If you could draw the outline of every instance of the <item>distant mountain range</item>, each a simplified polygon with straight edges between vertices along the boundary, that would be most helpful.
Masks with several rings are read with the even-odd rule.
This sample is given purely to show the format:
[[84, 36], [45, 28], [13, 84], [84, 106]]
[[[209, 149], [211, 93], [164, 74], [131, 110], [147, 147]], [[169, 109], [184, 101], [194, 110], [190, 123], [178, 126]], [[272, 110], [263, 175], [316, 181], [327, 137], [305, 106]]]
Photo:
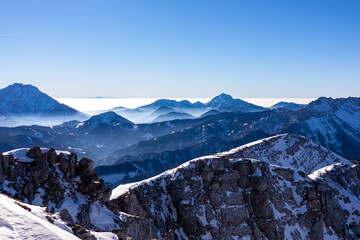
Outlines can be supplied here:
[[[211, 147], [213, 152], [226, 150], [247, 142], [281, 133], [293, 133], [303, 135], [320, 143], [326, 147], [344, 156], [357, 159], [359, 155], [360, 138], [359, 133], [360, 126], [359, 122], [360, 110], [359, 98], [334, 99], [330, 98], [321, 98], [298, 110], [288, 110], [284, 108], [264, 109], [260, 111], [253, 111], [261, 109], [254, 107], [251, 112], [237, 111], [223, 112], [213, 109], [206, 111], [202, 117], [190, 119], [166, 121], [147, 124], [136, 124], [114, 112], [110, 112], [94, 116], [86, 121], [70, 121], [53, 127], [31, 126], [24, 126], [12, 128], [0, 127], [0, 133], [3, 137], [0, 141], [0, 150], [7, 151], [16, 148], [37, 145], [45, 147], [56, 147], [57, 149], [75, 151], [81, 156], [86, 155], [96, 160], [97, 164], [114, 164], [119, 162], [121, 158], [127, 155], [135, 157], [143, 154], [152, 153], [158, 154], [167, 151], [185, 151], [187, 147], [199, 146], [203, 147], [211, 143], [222, 148]], [[166, 115], [176, 110], [180, 103], [189, 106], [195, 105], [185, 101], [183, 103], [170, 100], [172, 107], [159, 105], [167, 101], [159, 101], [154, 108], [159, 107], [155, 111]], [[227, 106], [232, 105], [223, 103], [225, 99], [233, 100], [227, 95], [223, 94], [208, 103], [207, 106]], [[182, 162], [207, 153], [200, 151], [197, 155], [193, 149], [194, 154], [188, 157], [182, 157]], [[141, 108], [132, 111], [142, 111]], [[150, 108], [149, 104], [146, 108]]]
[[[343, 98], [335, 99], [322, 97], [305, 106], [291, 103], [279, 103], [268, 109], [248, 103], [225, 94], [221, 94], [205, 104], [162, 99], [151, 104], [134, 109], [117, 108], [117, 111], [112, 111], [93, 116], [82, 121], [74, 120], [50, 127], [37, 125], [12, 127], [0, 127], [0, 151], [8, 151], [16, 148], [38, 146], [76, 152], [80, 157], [85, 155], [95, 160], [95, 166], [106, 165], [114, 166], [110, 171], [101, 169], [101, 175], [106, 179], [105, 175], [124, 174], [122, 170], [118, 172], [113, 171], [121, 166], [139, 174], [132, 173], [133, 179], [124, 177], [123, 182], [131, 181], [136, 178], [139, 180], [164, 170], [171, 166], [176, 166], [193, 158], [226, 150], [263, 138], [270, 137], [277, 134], [289, 133], [302, 135], [347, 158], [360, 159], [360, 98]], [[15, 116], [20, 119], [25, 116], [36, 114], [44, 119], [54, 115], [59, 121], [67, 116], [84, 117], [81, 113], [57, 102], [33, 86], [19, 84], [15, 84], [0, 91], [4, 99], [1, 103], [3, 116], [7, 119]], [[125, 113], [141, 114], [148, 117], [153, 123], [138, 124], [122, 115], [118, 115], [119, 111]], [[148, 167], [150, 175], [140, 174], [145, 163], [149, 163]], [[18, 101], [28, 102], [17, 109]], [[186, 110], [202, 115], [190, 115]], [[187, 118], [172, 120], [172, 118]]]
[[[66, 121], [77, 120], [86, 120], [89, 116], [74, 109], [58, 102], [32, 85], [25, 85], [20, 83], [16, 83], [0, 90], [0, 126], [10, 126], [31, 125], [35, 124], [48, 126], [62, 123]], [[247, 102], [240, 99], [234, 99], [229, 95], [222, 93], [206, 103], [197, 102], [193, 103], [186, 100], [178, 101], [166, 99], [160, 99], [150, 104], [131, 109], [119, 106], [111, 110], [135, 123], [146, 123], [168, 121], [179, 119], [189, 119], [202, 116], [207, 113], [212, 114], [215, 112], [235, 112], [239, 111], [246, 112], [255, 112], [268, 110], [267, 108], [261, 107]], [[280, 102], [270, 108], [296, 110], [304, 106], [300, 104]]]
[[[360, 98], [335, 99], [329, 98], [320, 98], [307, 106], [296, 111], [291, 111], [284, 109], [277, 109], [252, 113], [236, 112], [222, 113], [201, 118], [204, 122], [197, 123], [194, 119], [192, 127], [188, 128], [152, 139], [147, 140], [119, 150], [109, 155], [103, 160], [101, 164], [111, 164], [111, 166], [101, 166], [95, 169], [104, 179], [115, 179], [110, 175], [117, 174], [124, 174], [124, 169], [128, 169], [132, 177], [138, 180], [149, 177], [148, 172], [155, 175], [172, 166], [177, 166], [193, 158], [208, 154], [224, 151], [248, 142], [282, 133], [290, 133], [303, 135], [315, 141], [339, 154], [351, 159], [359, 159], [360, 153]], [[126, 176], [121, 175], [123, 179], [119, 182], [126, 183], [134, 180]], [[143, 172], [144, 167], [147, 173]]]
[[224, 112], [235, 112], [239, 111], [246, 112], [255, 112], [267, 110], [266, 108], [255, 105], [239, 99], [235, 99], [228, 95], [223, 93], [215, 97], [205, 104], [200, 102], [192, 103], [186, 100], [178, 101], [166, 99], [160, 99], [150, 104], [133, 109], [129, 109], [122, 107], [118, 107], [111, 110], [137, 123], [143, 123], [165, 121], [169, 121], [179, 119], [188, 119], [201, 116], [207, 112], [211, 111]]

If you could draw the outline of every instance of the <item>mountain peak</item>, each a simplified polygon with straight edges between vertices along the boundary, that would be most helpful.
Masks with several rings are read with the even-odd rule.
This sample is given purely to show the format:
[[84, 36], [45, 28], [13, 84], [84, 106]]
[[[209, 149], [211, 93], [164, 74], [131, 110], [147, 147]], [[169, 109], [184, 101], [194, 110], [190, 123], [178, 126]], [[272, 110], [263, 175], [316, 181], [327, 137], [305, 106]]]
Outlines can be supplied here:
[[0, 90], [0, 114], [7, 116], [12, 116], [19, 115], [24, 116], [59, 117], [78, 116], [82, 115], [78, 111], [65, 105], [60, 103], [46, 94], [42, 92], [36, 87], [29, 84], [15, 83]]
[[264, 110], [264, 108], [247, 102], [240, 99], [235, 99], [230, 95], [223, 93], [221, 93], [221, 94], [213, 98], [207, 103], [206, 102], [206, 106], [220, 111], [259, 111]]
[[220, 100], [218, 99], [229, 101], [234, 100], [234, 99], [231, 95], [223, 93], [221, 93], [221, 94], [213, 98], [212, 100]]
[[298, 110], [304, 107], [305, 106], [307, 105], [303, 104], [300, 104], [292, 102], [289, 102], [281, 101], [275, 104], [268, 108], [273, 109], [281, 109], [294, 110]]
[[2, 92], [10, 93], [11, 92], [15, 93], [19, 95], [20, 94], [24, 94], [24, 92], [28, 92], [31, 91], [34, 95], [34, 93], [39, 94], [43, 94], [38, 88], [30, 84], [16, 83], [9, 85], [6, 87], [0, 90]]
[[120, 123], [133, 124], [132, 122], [121, 116], [112, 111], [109, 111], [98, 115], [92, 116], [89, 120], [85, 121], [85, 123], [86, 125], [95, 126], [103, 124]]
[[191, 103], [187, 100], [178, 101], [169, 99], [159, 99], [154, 102], [150, 104], [143, 106], [139, 107], [139, 109], [151, 109], [155, 110], [159, 108], [160, 107], [165, 106], [171, 108], [191, 108], [193, 107]]

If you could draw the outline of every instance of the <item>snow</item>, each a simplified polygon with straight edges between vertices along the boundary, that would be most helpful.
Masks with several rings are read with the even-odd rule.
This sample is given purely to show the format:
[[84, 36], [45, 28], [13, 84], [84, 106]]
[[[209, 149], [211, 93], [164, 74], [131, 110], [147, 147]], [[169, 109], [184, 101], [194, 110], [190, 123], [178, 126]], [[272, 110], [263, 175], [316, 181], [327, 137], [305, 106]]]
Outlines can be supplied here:
[[[35, 160], [26, 156], [26, 154], [29, 150], [31, 148], [18, 148], [20, 149], [16, 149], [6, 152], [4, 152], [3, 155], [12, 155], [15, 159], [16, 157], [19, 161], [26, 162], [32, 162]], [[56, 150], [57, 155], [58, 154], [62, 153], [66, 155], [70, 155], [71, 153], [67, 151], [62, 151]], [[50, 149], [46, 148], [41, 148], [41, 152], [44, 153], [48, 151]]]
[[352, 163], [311, 140], [299, 135], [287, 134], [281, 134], [253, 142], [233, 149], [229, 151], [217, 154], [217, 156], [228, 156], [235, 159], [238, 158], [251, 158], [267, 162], [274, 165], [293, 168], [304, 172], [308, 174], [321, 168], [337, 162], [345, 164], [352, 165]]
[[117, 187], [113, 189], [112, 194], [110, 198], [110, 200], [116, 199], [117, 198], [128, 191], [131, 188], [145, 183], [149, 184], [153, 184], [153, 182], [162, 177], [164, 177], [168, 175], [174, 176], [178, 169], [182, 168], [195, 169], [195, 164], [193, 163], [199, 159], [195, 159], [190, 161], [189, 161], [173, 169], [164, 172], [160, 174], [150, 178], [137, 182], [135, 182], [127, 184], [122, 184]]
[[96, 238], [98, 240], [118, 240], [118, 238], [114, 233], [108, 232], [95, 232], [91, 231], [91, 235], [92, 233]]
[[[307, 239], [308, 231], [304, 230], [300, 227], [298, 223], [294, 224], [296, 225], [291, 226], [287, 225], [285, 226], [284, 235], [285, 239], [294, 239], [294, 238], [291, 233], [293, 233], [298, 232], [300, 235], [302, 240], [303, 239]], [[323, 238], [326, 239], [328, 238]]]
[[115, 223], [114, 219], [118, 218], [118, 217], [104, 206], [98, 202], [95, 202], [91, 205], [90, 210], [90, 219], [92, 224], [96, 227], [100, 229], [110, 231], [118, 229], [118, 225]]
[[136, 182], [135, 183], [123, 184], [120, 185], [114, 189], [113, 190], [111, 195], [110, 200], [116, 199], [120, 196], [127, 192], [130, 188], [140, 183]]
[[62, 239], [66, 240], [79, 239], [67, 231], [66, 231], [37, 216], [25, 209], [16, 204], [16, 201], [4, 195], [0, 194], [0, 235], [2, 240], [13, 239], [42, 239], [53, 240]]
[[85, 204], [86, 202], [85, 198], [80, 194], [78, 194], [78, 199], [79, 200], [75, 201], [71, 198], [65, 198], [65, 199], [61, 204], [59, 207], [55, 208], [56, 211], [59, 212], [63, 209], [67, 209], [73, 220], [75, 220], [77, 219], [77, 215], [79, 211], [79, 207], [81, 204]]
[[26, 156], [26, 154], [29, 150], [29, 148], [19, 148], [21, 149], [17, 149], [2, 153], [4, 154], [2, 155], [11, 155], [15, 158], [16, 158], [21, 161], [24, 162], [32, 162], [35, 160], [33, 159], [32, 159]]
[[201, 239], [204, 240], [212, 240], [213, 238], [210, 232], [211, 231], [207, 231], [205, 235], [201, 235]]
[[262, 175], [262, 173], [260, 169], [258, 168], [256, 168], [256, 170], [253, 174], [254, 177], [261, 177]]
[[338, 118], [347, 123], [352, 127], [358, 130], [360, 130], [360, 112], [350, 112], [346, 111], [343, 109], [339, 109], [339, 110], [335, 112], [335, 114]]
[[[329, 240], [336, 240], [341, 239], [336, 235], [335, 231], [330, 228], [327, 228], [325, 224], [323, 224], [323, 227], [324, 239]], [[331, 232], [331, 234], [328, 233]]]
[[43, 200], [42, 196], [44, 196], [45, 192], [42, 188], [39, 188], [37, 191], [39, 192], [35, 193], [34, 198], [34, 200], [32, 202], [33, 205], [39, 206], [43, 205]]

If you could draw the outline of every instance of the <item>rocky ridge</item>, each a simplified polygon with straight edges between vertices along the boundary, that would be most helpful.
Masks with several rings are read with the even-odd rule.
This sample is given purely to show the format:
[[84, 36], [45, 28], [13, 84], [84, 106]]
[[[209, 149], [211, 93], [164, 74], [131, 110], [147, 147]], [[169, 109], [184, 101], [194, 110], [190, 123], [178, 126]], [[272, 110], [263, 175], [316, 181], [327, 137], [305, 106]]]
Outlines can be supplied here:
[[[267, 163], [259, 160], [243, 158], [234, 159], [222, 154], [196, 159], [149, 180], [139, 183], [126, 186], [120, 186], [114, 190], [111, 199], [112, 206], [118, 211], [123, 211], [139, 217], [142, 221], [140, 233], [129, 229], [128, 235], [140, 239], [270, 239], [355, 239], [360, 237], [359, 225], [360, 215], [358, 209], [360, 184], [359, 180], [360, 172], [359, 164], [351, 166], [339, 163], [323, 172], [321, 179], [307, 176], [304, 172]], [[334, 184], [344, 181], [337, 189], [323, 179], [330, 178]], [[345, 185], [351, 181], [350, 187]], [[349, 191], [353, 194], [349, 198]]]
[[[47, 207], [46, 219], [54, 224], [62, 224], [68, 226], [71, 232], [81, 239], [248, 239], [356, 239], [360, 237], [360, 167], [303, 137], [289, 134], [269, 138], [225, 152], [195, 159], [150, 179], [135, 183], [119, 186], [112, 191], [105, 188], [103, 181], [92, 170], [93, 161], [84, 158], [77, 162], [76, 154], [34, 148], [21, 155], [18, 150], [9, 154], [0, 155], [1, 192], [24, 202], [23, 206], [32, 209], [33, 205]], [[296, 162], [291, 167], [279, 166]], [[106, 238], [100, 234], [111, 234], [111, 238]], [[294, 168], [301, 167], [303, 171]]]

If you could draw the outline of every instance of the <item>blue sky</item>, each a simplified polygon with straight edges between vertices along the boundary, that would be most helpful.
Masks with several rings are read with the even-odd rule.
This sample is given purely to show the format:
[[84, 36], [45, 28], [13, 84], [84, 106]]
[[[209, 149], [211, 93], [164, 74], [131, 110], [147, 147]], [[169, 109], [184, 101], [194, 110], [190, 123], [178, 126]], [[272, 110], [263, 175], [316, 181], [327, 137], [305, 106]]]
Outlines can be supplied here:
[[360, 96], [360, 0], [326, 0], [272, 1], [264, 0], [232, 1], [190, 0], [136, 1], [106, 0], [102, 1], [84, 0], [41, 0], [0, 0], [0, 88], [16, 82], [31, 83], [54, 97], [85, 97], [96, 96], [119, 97], [210, 97], [225, 92], [237, 97], [311, 97], [328, 96], [337, 97]]

